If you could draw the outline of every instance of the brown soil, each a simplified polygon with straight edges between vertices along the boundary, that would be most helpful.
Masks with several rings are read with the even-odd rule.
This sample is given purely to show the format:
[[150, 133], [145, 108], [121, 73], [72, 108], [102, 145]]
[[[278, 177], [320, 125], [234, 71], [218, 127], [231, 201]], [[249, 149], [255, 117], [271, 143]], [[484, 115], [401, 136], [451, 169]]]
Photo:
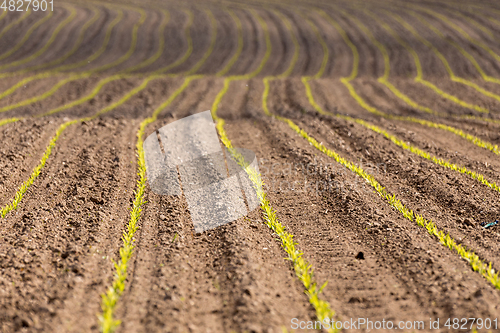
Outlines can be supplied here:
[[[16, 209], [0, 220], [0, 327], [2, 332], [98, 332], [101, 296], [112, 283], [124, 231], [128, 224], [137, 181], [136, 135], [141, 122], [148, 117], [184, 82], [183, 74], [202, 59], [211, 42], [211, 25], [205, 10], [210, 9], [217, 21], [217, 39], [212, 53], [196, 74], [202, 74], [146, 127], [146, 136], [174, 121], [210, 109], [225, 80], [215, 76], [233, 56], [237, 46], [237, 30], [228, 8], [242, 21], [243, 52], [226, 76], [248, 74], [257, 69], [266, 52], [265, 34], [254, 14], [254, 9], [267, 24], [272, 47], [271, 56], [261, 72], [253, 78], [232, 81], [217, 114], [226, 121], [225, 129], [234, 146], [250, 149], [256, 153], [270, 203], [314, 270], [314, 279], [320, 284], [329, 281], [321, 296], [343, 321], [363, 317], [371, 320], [422, 321], [429, 332], [429, 318], [440, 319], [442, 332], [447, 318], [489, 318], [493, 321], [500, 316], [500, 291], [472, 269], [468, 263], [388, 205], [365, 181], [314, 148], [283, 122], [265, 115], [262, 109], [263, 77], [283, 74], [293, 57], [294, 46], [288, 29], [273, 9], [287, 17], [300, 45], [299, 58], [290, 78], [271, 81], [268, 102], [269, 111], [289, 118], [319, 142], [368, 171], [390, 192], [396, 194], [404, 205], [427, 218], [494, 267], [500, 270], [500, 225], [485, 230], [478, 223], [500, 219], [499, 193], [460, 173], [446, 169], [401, 148], [369, 129], [336, 117], [319, 114], [309, 103], [301, 77], [315, 75], [321, 66], [323, 50], [305, 16], [315, 23], [329, 48], [329, 60], [322, 78], [309, 81], [315, 101], [326, 111], [361, 118], [431, 154], [485, 175], [490, 180], [500, 184], [500, 161], [497, 155], [445, 131], [376, 116], [359, 105], [339, 79], [350, 75], [354, 62], [351, 50], [334, 27], [314, 9], [321, 8], [342, 26], [359, 53], [358, 76], [350, 82], [360, 97], [369, 105], [392, 115], [411, 116], [449, 125], [500, 146], [500, 125], [452, 117], [481, 114], [458, 105], [414, 81], [416, 70], [412, 56], [384, 29], [359, 8], [361, 4], [393, 28], [419, 54], [424, 79], [464, 101], [490, 109], [489, 118], [500, 119], [500, 102], [451, 79], [438, 56], [386, 13], [397, 13], [443, 54], [457, 76], [463, 77], [500, 96], [500, 85], [484, 81], [467, 58], [407, 12], [409, 3], [388, 1], [336, 3], [350, 15], [356, 16], [388, 50], [391, 70], [390, 82], [414, 101], [441, 113], [439, 117], [414, 109], [377, 81], [386, 68], [381, 52], [348, 16], [321, 0], [294, 3], [249, 1], [120, 1], [92, 4], [103, 14], [87, 32], [80, 49], [62, 64], [77, 63], [99, 50], [107, 29], [121, 7], [125, 18], [113, 29], [107, 51], [92, 63], [74, 71], [88, 71], [116, 61], [128, 51], [141, 7], [148, 17], [138, 31], [137, 49], [126, 61], [102, 73], [64, 85], [55, 94], [35, 103], [0, 113], [0, 120], [13, 117], [24, 119], [0, 127], [0, 208], [10, 203], [40, 161], [57, 128], [66, 121], [91, 116], [120, 100], [141, 84], [146, 74], [167, 66], [183, 56], [188, 47], [184, 32], [187, 23], [186, 8], [194, 14], [192, 54], [185, 62], [170, 70], [171, 76], [158, 77], [123, 104], [93, 120], [71, 125], [60, 137], [42, 171]], [[267, 226], [259, 209], [236, 221], [201, 234], [195, 234], [185, 197], [155, 195], [148, 187], [124, 291], [115, 308], [115, 318], [122, 320], [117, 332], [279, 332], [292, 330], [292, 320], [311, 321], [317, 317], [276, 235]], [[444, 15], [499, 54], [500, 27], [487, 18], [500, 19], [498, 3], [482, 2], [471, 8], [444, 1], [413, 2]], [[34, 117], [88, 95], [100, 80], [136, 65], [155, 54], [159, 46], [160, 8], [170, 11], [170, 20], [164, 31], [165, 50], [158, 60], [134, 74], [106, 84], [92, 100], [51, 116]], [[60, 34], [48, 51], [40, 57], [9, 72], [48, 62], [71, 50], [82, 26], [92, 17], [87, 2], [72, 2], [79, 14]], [[472, 54], [488, 75], [500, 77], [500, 62], [436, 17], [424, 13], [425, 19]], [[18, 52], [0, 63], [5, 64], [31, 55], [42, 47], [69, 13], [58, 5], [52, 19], [37, 29]], [[0, 101], [0, 108], [43, 94], [65, 76], [61, 75], [33, 81]], [[20, 41], [32, 24], [47, 14], [35, 12], [0, 40], [0, 54]], [[25, 73], [0, 79], [0, 94], [33, 73]], [[474, 19], [492, 32], [493, 37], [453, 13], [453, 9]], [[21, 15], [11, 12], [0, 23], [0, 30]]]

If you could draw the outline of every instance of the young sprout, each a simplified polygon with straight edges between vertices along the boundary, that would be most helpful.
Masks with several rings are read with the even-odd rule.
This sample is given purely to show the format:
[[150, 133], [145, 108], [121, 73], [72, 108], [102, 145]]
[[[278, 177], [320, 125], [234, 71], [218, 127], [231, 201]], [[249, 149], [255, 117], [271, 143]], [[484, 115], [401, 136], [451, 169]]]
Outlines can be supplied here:
[[176, 238], [177, 240], [178, 234], [177, 232], [176, 232], [171, 242], [171, 243], [175, 242]]

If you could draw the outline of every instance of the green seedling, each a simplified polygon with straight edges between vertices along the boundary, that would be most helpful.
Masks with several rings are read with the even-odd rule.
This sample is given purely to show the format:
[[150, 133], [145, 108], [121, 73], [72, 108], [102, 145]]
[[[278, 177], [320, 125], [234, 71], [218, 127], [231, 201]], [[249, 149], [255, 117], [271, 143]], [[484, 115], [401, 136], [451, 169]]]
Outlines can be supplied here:
[[222, 289], [221, 288], [217, 280], [214, 280], [213, 283], [214, 288], [218, 290]]
[[[244, 157], [234, 148], [225, 131], [224, 127], [225, 121], [217, 116], [217, 111], [223, 97], [229, 89], [230, 82], [235, 80], [250, 79], [257, 75], [261, 71], [271, 54], [271, 43], [268, 26], [264, 20], [254, 11], [251, 11], [264, 31], [266, 42], [266, 52], [258, 68], [253, 72], [245, 75], [229, 77], [224, 80], [224, 86], [215, 99], [211, 109], [213, 118], [216, 123], [216, 127], [222, 142], [236, 162], [246, 171], [252, 183], [260, 202], [266, 224], [280, 239], [282, 247], [288, 255], [287, 259], [291, 261], [296, 274], [305, 287], [305, 292], [309, 299], [310, 304], [314, 307], [317, 318], [321, 321], [335, 317], [335, 312], [331, 310], [329, 303], [319, 298], [319, 294], [326, 285], [326, 283], [319, 288], [314, 280], [312, 266], [302, 257], [303, 253], [299, 251], [295, 246], [299, 244], [293, 240], [293, 235], [287, 232], [284, 227], [277, 219], [276, 212], [271, 206], [266, 194], [263, 188], [264, 184], [259, 173], [245, 162]], [[298, 54], [298, 43], [293, 42], [296, 46], [294, 56], [288, 69], [281, 75], [277, 78], [287, 77], [292, 71]], [[270, 81], [278, 77], [265, 77], [263, 81], [264, 83], [263, 104], [268, 98]], [[315, 77], [320, 77], [326, 66], [328, 57], [324, 57], [320, 70]], [[283, 15], [279, 15], [287, 29], [291, 31], [291, 26], [288, 21]], [[320, 38], [320, 34], [316, 26], [311, 22], [307, 21], [316, 34]], [[324, 53], [327, 54], [328, 49], [325, 42], [323, 46]], [[295, 35], [291, 34], [294, 41], [296, 41]], [[330, 329], [329, 332], [336, 332], [336, 330]]]
[[[263, 189], [264, 184], [259, 173], [254, 169], [248, 165], [241, 154], [233, 147], [231, 142], [228, 138], [224, 128], [224, 120], [218, 117], [214, 114], [214, 118], [216, 121], [216, 127], [223, 143], [226, 147], [231, 155], [242, 168], [247, 172], [255, 190], [260, 202], [266, 224], [274, 232], [280, 237], [281, 245], [288, 255], [286, 259], [292, 262], [296, 275], [306, 288], [305, 292], [309, 299], [310, 304], [314, 307], [317, 316], [320, 321], [333, 318], [335, 313], [330, 307], [329, 303], [319, 298], [321, 291], [325, 288], [327, 283], [324, 283], [320, 288], [314, 280], [314, 275], [312, 267], [303, 257], [303, 253], [299, 251], [295, 246], [299, 244], [293, 240], [293, 235], [287, 232], [284, 226], [279, 222], [275, 211], [271, 206], [266, 194]], [[335, 330], [330, 331], [335, 333]]]
[[371, 175], [367, 173], [361, 168], [349, 161], [343, 158], [335, 152], [327, 148], [310, 136], [303, 130], [290, 120], [286, 118], [275, 116], [285, 122], [300, 135], [304, 138], [316, 148], [328, 156], [333, 158], [338, 162], [367, 181], [376, 191], [384, 199], [394, 208], [398, 211], [407, 219], [418, 224], [420, 226], [426, 228], [430, 235], [436, 237], [441, 244], [458, 253], [461, 257], [467, 261], [474, 271], [478, 272], [498, 289], [500, 289], [500, 282], [499, 273], [492, 268], [491, 261], [488, 265], [480, 259], [474, 252], [469, 250], [464, 246], [457, 244], [451, 236], [443, 231], [438, 229], [434, 223], [415, 213], [411, 210], [405, 207], [395, 195], [390, 193]]
[[117, 303], [125, 288], [125, 282], [127, 277], [128, 263], [133, 253], [134, 247], [134, 236], [138, 228], [137, 224], [141, 216], [142, 207], [146, 202], [144, 199], [144, 193], [146, 186], [146, 177], [145, 154], [143, 147], [143, 138], [145, 134], [146, 126], [156, 121], [158, 114], [174, 101], [188, 86], [191, 81], [201, 76], [191, 76], [185, 78], [184, 83], [163, 103], [154, 111], [152, 116], [143, 120], [137, 133], [137, 141], [136, 145], [138, 169], [137, 174], [140, 178], [137, 181], [137, 187], [134, 192], [135, 196], [131, 211], [131, 217], [127, 226], [127, 230], [123, 232], [122, 238], [123, 244], [120, 250], [120, 259], [117, 263], [113, 261], [115, 268], [115, 277], [107, 292], [101, 295], [102, 299], [101, 304], [102, 313], [98, 317], [101, 327], [101, 331], [105, 333], [111, 333], [115, 331], [122, 321], [114, 319], [114, 313]]

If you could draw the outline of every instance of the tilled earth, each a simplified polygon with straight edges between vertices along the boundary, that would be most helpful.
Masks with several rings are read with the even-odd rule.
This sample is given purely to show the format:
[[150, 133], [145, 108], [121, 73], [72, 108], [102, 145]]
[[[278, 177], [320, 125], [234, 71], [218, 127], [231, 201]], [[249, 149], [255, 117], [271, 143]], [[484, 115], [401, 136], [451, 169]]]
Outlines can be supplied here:
[[[324, 146], [367, 171], [408, 208], [422, 215], [496, 269], [500, 269], [500, 225], [485, 229], [479, 223], [500, 220], [500, 193], [461, 173], [443, 167], [402, 148], [373, 130], [335, 115], [347, 115], [365, 121], [434, 156], [484, 175], [491, 182], [500, 184], [500, 162], [498, 154], [448, 131], [404, 120], [413, 117], [453, 127], [493, 145], [500, 145], [500, 5], [491, 1], [408, 1], [336, 2], [308, 1], [289, 2], [231, 1], [124, 1], [116, 2], [56, 2], [52, 18], [32, 29], [49, 12], [7, 12], [0, 20], [0, 120], [14, 120], [0, 127], [0, 209], [10, 204], [46, 154], [48, 158], [17, 206], [0, 219], [0, 327], [2, 332], [99, 332], [102, 296], [113, 282], [123, 236], [129, 222], [138, 179], [137, 134], [142, 122], [158, 110], [157, 120], [146, 126], [145, 137], [161, 127], [195, 113], [210, 110], [229, 76], [232, 80], [216, 111], [233, 145], [255, 151], [269, 202], [312, 268], [318, 285], [328, 281], [320, 296], [335, 311], [337, 320], [368, 318], [373, 321], [424, 322], [424, 332], [472, 331], [471, 318], [490, 319], [491, 329], [477, 326], [478, 331], [494, 331], [500, 317], [500, 291], [453, 251], [389, 205], [367, 182], [311, 145], [284, 122], [265, 114], [263, 101], [272, 114], [290, 119]], [[293, 323], [316, 321], [316, 313], [277, 235], [267, 226], [260, 208], [245, 217], [201, 234], [195, 233], [185, 196], [159, 196], [146, 187], [143, 208], [123, 291], [113, 314], [121, 322], [116, 332], [252, 332], [315, 331], [293, 327]], [[65, 128], [49, 152], [49, 143], [63, 123], [89, 117]], [[470, 318], [462, 329], [443, 326], [448, 319]], [[378, 79], [390, 70], [388, 81], [402, 94], [398, 96]], [[76, 12], [74, 19], [58, 30], [73, 8]], [[197, 74], [187, 87], [178, 91], [187, 76]], [[415, 80], [419, 65], [427, 85]], [[429, 319], [441, 321], [439, 329], [430, 330]], [[175, 91], [179, 92], [168, 106], [158, 109]], [[57, 87], [58, 82], [77, 74], [85, 74]], [[118, 78], [100, 86], [101, 80], [119, 74]], [[139, 89], [145, 78], [161, 73]], [[271, 78], [267, 98], [264, 78]], [[341, 79], [349, 77], [351, 92]], [[305, 92], [306, 79], [312, 94]], [[385, 113], [384, 118], [368, 108]], [[362, 325], [359, 331], [373, 331]], [[423, 106], [436, 112], [423, 112]]]

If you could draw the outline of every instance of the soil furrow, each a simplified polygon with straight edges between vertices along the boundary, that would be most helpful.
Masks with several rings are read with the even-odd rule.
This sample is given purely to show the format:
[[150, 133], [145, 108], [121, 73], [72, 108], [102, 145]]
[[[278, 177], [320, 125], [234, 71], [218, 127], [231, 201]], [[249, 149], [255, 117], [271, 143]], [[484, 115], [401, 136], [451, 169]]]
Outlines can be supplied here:
[[[41, 176], [31, 188], [17, 211], [8, 215], [2, 222], [2, 252], [4, 257], [2, 275], [3, 289], [6, 296], [2, 301], [4, 329], [9, 331], [27, 327], [33, 330], [52, 331], [86, 331], [97, 328], [97, 321], [94, 314], [98, 311], [98, 299], [107, 278], [111, 276], [113, 267], [109, 260], [118, 247], [123, 224], [127, 217], [128, 198], [132, 195], [134, 169], [129, 160], [133, 156], [134, 122], [123, 119], [119, 120], [97, 120], [77, 126], [62, 137]], [[83, 312], [73, 316], [69, 313], [77, 308], [69, 306], [73, 295], [77, 297], [75, 301], [84, 306]], [[67, 318], [79, 321], [77, 325], [67, 325]]]
[[[45, 13], [36, 13], [32, 11], [29, 13], [24, 12], [20, 15], [16, 17], [16, 19], [9, 23], [9, 29], [3, 36], [0, 40], [3, 50], [6, 46], [9, 48], [14, 45], [21, 41], [23, 37], [27, 32], [31, 26], [44, 17]], [[1, 53], [6, 52], [5, 50]]]
[[[365, 37], [362, 32], [358, 30], [356, 25], [352, 23], [340, 12], [335, 11], [330, 8], [324, 8], [325, 12], [345, 30], [350, 40], [355, 44], [358, 49], [360, 59], [358, 73], [358, 77], [373, 76], [378, 77], [383, 74], [384, 64], [379, 54], [378, 58], [376, 51], [369, 41]], [[352, 57], [351, 51], [350, 52]]]
[[[499, 71], [499, 67], [498, 63], [487, 51], [475, 44], [453, 28], [447, 22], [443, 22], [441, 19], [429, 14], [426, 17], [429, 23], [437, 27], [448, 36], [470, 51], [479, 62], [486, 72], [494, 76], [498, 77]], [[453, 12], [430, 9], [437, 15], [442, 15], [453, 24], [459, 27], [471, 37], [477, 40], [481, 40], [484, 44], [495, 52], [499, 51], [496, 41], [488, 41], [488, 39], [478, 35], [472, 27], [471, 23], [463, 20], [463, 18], [458, 17]]]
[[116, 12], [104, 6], [96, 6], [97, 10], [102, 14], [99, 20], [90, 27], [86, 35], [88, 36], [84, 41], [76, 53], [62, 63], [50, 69], [54, 70], [65, 65], [78, 63], [89, 57], [100, 48], [104, 40], [105, 34], [108, 27], [110, 23], [114, 20], [116, 16]]
[[153, 72], [170, 64], [175, 62], [183, 54], [187, 44], [186, 37], [184, 34], [184, 29], [179, 28], [185, 26], [187, 19], [186, 15], [178, 9], [169, 9], [170, 15], [170, 19], [164, 31], [165, 50], [157, 61], [150, 65], [141, 69], [140, 72], [143, 73]]
[[329, 77], [334, 78], [347, 77], [350, 75], [353, 64], [353, 58], [351, 49], [347, 46], [335, 28], [320, 15], [317, 13], [313, 13], [312, 18], [318, 27], [324, 34], [324, 38], [330, 49], [330, 57], [329, 62], [331, 67], [330, 71], [331, 75], [327, 75], [328, 71], [325, 71], [325, 75], [322, 77]]
[[211, 11], [217, 22], [217, 38], [215, 47], [209, 60], [202, 66], [198, 72], [200, 74], [209, 75], [213, 75], [223, 68], [228, 60], [232, 57], [236, 49], [238, 39], [236, 25], [229, 15], [219, 9], [211, 8]]
[[[88, 79], [81, 79], [64, 85], [59, 91], [64, 92], [63, 94], [58, 93], [44, 100], [11, 111], [5, 112], [2, 116], [6, 118], [14, 116], [20, 116], [27, 117], [45, 113], [51, 110], [83, 97], [90, 93], [98, 82], [98, 78], [90, 78]], [[120, 96], [125, 92], [140, 84], [141, 80], [132, 78], [114, 81], [112, 84], [106, 84], [99, 93], [99, 94], [89, 101], [83, 104], [66, 111], [59, 113], [66, 116], [70, 115], [79, 117], [95, 113], [88, 109], [93, 109], [99, 106], [110, 102], [117, 98], [115, 96]]]
[[[419, 125], [414, 125], [411, 123], [393, 120], [382, 119], [372, 116], [365, 111], [353, 100], [344, 101], [340, 94], [336, 95], [330, 94], [336, 90], [331, 88], [327, 82], [316, 81], [313, 85], [313, 89], [319, 92], [323, 91], [323, 94], [315, 94], [328, 112], [339, 112], [345, 114], [349, 114], [359, 118], [366, 119], [376, 125], [386, 128], [391, 124], [395, 129], [400, 126], [411, 127], [412, 131], [421, 135], [419, 140], [412, 139], [412, 143], [419, 147], [447, 160], [467, 166], [473, 161], [478, 165], [486, 163], [494, 168], [490, 171], [486, 168], [479, 167], [478, 171], [492, 177], [497, 178], [498, 174], [495, 170], [500, 170], [500, 166], [497, 161], [496, 155], [483, 149], [468, 143], [464, 139], [459, 139], [453, 134], [448, 132]], [[485, 139], [498, 143], [497, 126], [491, 125], [489, 130], [484, 127], [476, 127], [477, 134]], [[465, 126], [463, 123], [453, 122], [450, 121], [449, 125], [456, 125], [460, 128], [474, 132], [474, 127]], [[302, 88], [297, 81], [296, 87], [296, 91], [301, 93]], [[447, 123], [446, 119], [439, 119], [439, 122], [443, 122]], [[306, 110], [311, 110], [312, 108], [306, 104]], [[383, 101], [388, 101], [390, 97], [386, 97]], [[381, 110], [386, 110], [382, 106]], [[380, 107], [376, 103], [375, 106]]]
[[25, 180], [28, 179], [33, 169], [39, 162], [43, 154], [47, 144], [62, 121], [55, 119], [47, 119], [43, 121], [25, 120], [6, 125], [0, 129], [2, 144], [2, 149], [0, 163], [0, 172], [1, 176], [0, 189], [2, 196], [0, 200], [0, 207], [3, 207], [11, 201], [18, 189]]
[[316, 37], [311, 31], [311, 29], [302, 17], [297, 17], [297, 14], [292, 12], [283, 11], [297, 31], [296, 34], [300, 47], [299, 52], [299, 59], [298, 59], [295, 67], [301, 69], [297, 72], [301, 75], [313, 75], [318, 71], [314, 68], [311, 68], [313, 63], [317, 63], [321, 64], [321, 60], [319, 61], [312, 58], [321, 55], [322, 49], [314, 44]]
[[[441, 166], [409, 150], [405, 144], [482, 175], [489, 181], [500, 185], [500, 162], [493, 145], [500, 145], [499, 123], [480, 121], [481, 116], [500, 121], [500, 99], [500, 87], [496, 82], [500, 66], [492, 51], [500, 54], [500, 7], [492, 1], [409, 1], [378, 0], [371, 3], [313, 0], [290, 3], [261, 0], [198, 1], [108, 0], [91, 5], [83, 1], [56, 5], [54, 15], [38, 27], [18, 50], [0, 62], [5, 65], [21, 59], [19, 66], [8, 68], [0, 83], [0, 119], [26, 118], [0, 127], [0, 171], [1, 208], [12, 201], [18, 187], [32, 175], [59, 124], [105, 111], [99, 118], [75, 124], [62, 133], [41, 172], [25, 193], [19, 205], [0, 220], [0, 332], [87, 332], [100, 330], [98, 314], [106, 314], [106, 325], [121, 319], [117, 332], [253, 332], [314, 331], [295, 324], [323, 318], [329, 306], [343, 322], [365, 318], [393, 323], [423, 321], [425, 331], [430, 331], [429, 318], [441, 320], [440, 332], [448, 318], [497, 318], [500, 314], [500, 287], [473, 270], [474, 260], [468, 262], [398, 210], [390, 199], [373, 191], [377, 184], [436, 226], [499, 271], [499, 225], [485, 229], [478, 223], [499, 220], [500, 193], [468, 175]], [[132, 228], [138, 205], [135, 190], [141, 191], [144, 178], [139, 182], [141, 149], [136, 147], [138, 130], [145, 127], [145, 137], [161, 127], [211, 108], [222, 143], [255, 151], [267, 199], [259, 199], [264, 206], [235, 221], [196, 235], [186, 197], [154, 194], [147, 184], [137, 232]], [[0, 56], [17, 45], [37, 22], [49, 13], [40, 11], [29, 14], [9, 12], [0, 20], [0, 30], [25, 16], [0, 38]], [[412, 117], [457, 128], [474, 137], [400, 120], [392, 116]], [[127, 265], [123, 294], [117, 284], [123, 265], [115, 267], [112, 261], [129, 258], [122, 253], [133, 253]], [[332, 151], [363, 168], [381, 184], [367, 183], [368, 176], [339, 159]], [[70, 5], [76, 8], [76, 16], [51, 41], [51, 37], [68, 15]], [[69, 82], [66, 74], [56, 75], [57, 70], [95, 73]], [[82, 36], [84, 26], [94, 15], [93, 7], [101, 14]], [[296, 60], [291, 76], [262, 81], [283, 73]], [[277, 227], [280, 222], [298, 244], [294, 246]], [[147, 79], [142, 74], [155, 72], [178, 74]], [[323, 111], [362, 119], [365, 123], [327, 115]], [[143, 88], [117, 108], [115, 103], [139, 88]], [[308, 279], [326, 287], [317, 295]], [[287, 117], [305, 131], [301, 134], [281, 117]], [[70, 57], [63, 59], [79, 39], [82, 43]], [[134, 250], [125, 251], [132, 231]], [[29, 58], [49, 43], [50, 47], [34, 59]], [[238, 27], [233, 17], [241, 19], [242, 47]], [[53, 95], [42, 95], [64, 82]], [[302, 78], [316, 74], [321, 67], [323, 77]], [[293, 33], [299, 45], [297, 60], [294, 42]], [[295, 248], [304, 254], [299, 264]], [[262, 107], [269, 111], [280, 117], [268, 117]], [[315, 273], [303, 272], [309, 263]], [[103, 298], [110, 285], [117, 288]], [[42, 79], [42, 70], [54, 73]], [[59, 58], [65, 61], [43, 67]], [[328, 63], [322, 61], [328, 48]], [[309, 20], [317, 27], [321, 40]]]
[[211, 22], [207, 14], [202, 9], [192, 10], [194, 16], [194, 20], [195, 24], [192, 25], [190, 31], [193, 42], [193, 52], [191, 56], [182, 64], [172, 70], [173, 73], [181, 73], [190, 70], [194, 65], [200, 61], [205, 53], [209, 47], [211, 41], [212, 27]]
[[113, 69], [113, 72], [123, 71], [140, 63], [148, 59], [154, 53], [157, 46], [159, 37], [158, 32], [158, 27], [161, 23], [161, 13], [151, 10], [145, 10], [146, 14], [146, 19], [143, 25], [139, 26], [138, 33], [137, 44], [134, 52], [129, 59]]
[[[434, 220], [438, 225], [446, 227], [456, 239], [462, 239], [465, 235], [464, 231], [453, 234], [456, 228], [464, 229], [468, 233], [476, 233], [474, 237], [478, 243], [467, 247], [474, 248], [477, 253], [487, 259], [498, 262], [496, 255], [492, 250], [492, 242], [497, 242], [496, 235], [481, 231], [481, 227], [477, 225], [478, 221], [495, 219], [499, 194], [459, 173], [442, 168], [397, 147], [381, 136], [357, 125], [350, 129], [350, 125], [338, 120], [328, 120], [329, 123], [342, 123], [342, 125], [331, 125], [322, 131], [319, 122], [309, 120], [299, 122], [306, 131], [322, 142], [337, 142], [327, 134], [333, 129], [351, 148], [351, 155], [350, 160], [366, 160], [374, 165], [379, 164], [387, 165], [389, 174], [393, 179], [382, 183], [393, 193], [397, 193], [410, 202], [416, 198], [420, 207], [419, 213], [426, 210], [435, 214]], [[422, 148], [422, 144], [425, 139], [416, 132], [414, 126], [409, 130], [406, 124], [393, 124], [389, 121], [384, 121], [382, 127], [388, 128], [402, 138], [411, 142], [419, 142], [418, 146], [425, 150], [430, 146], [429, 142]], [[450, 161], [463, 165], [470, 165], [470, 155], [464, 154], [461, 159], [450, 148], [451, 137], [446, 143], [438, 142], [439, 151], [447, 151], [447, 154], [435, 154], [447, 160], [452, 154], [454, 158]], [[498, 172], [489, 172], [488, 176], [498, 183]], [[408, 181], [413, 190], [402, 189], [404, 180]], [[402, 167], [403, 161], [409, 161], [412, 165], [408, 168]], [[446, 221], [446, 225], [435, 221], [438, 216], [440, 221]], [[468, 230], [468, 226], [474, 226], [474, 230]], [[429, 208], [437, 204], [439, 208]], [[364, 137], [357, 132], [364, 133]]]
[[[69, 10], [60, 8], [54, 8], [53, 16], [36, 28], [17, 50], [1, 61], [2, 67], [10, 63], [21, 59], [25, 56], [28, 56], [40, 49], [41, 49], [50, 38], [55, 28], [70, 15]], [[13, 49], [19, 45], [17, 44], [10, 44], [11, 48], [6, 48], [2, 55], [6, 51], [11, 51], [8, 49]]]
[[[254, 118], [249, 120], [238, 120], [233, 132], [258, 133], [249, 136], [232, 135], [243, 140], [250, 149], [257, 149], [256, 153], [269, 156], [268, 173], [272, 165], [273, 172], [266, 177], [264, 172], [264, 181], [274, 185], [275, 191], [269, 191], [270, 198], [277, 207], [279, 215], [295, 237], [315, 268], [317, 276], [331, 281], [325, 292], [333, 307], [345, 318], [355, 318], [360, 309], [371, 317], [380, 318], [423, 320], [429, 316], [446, 316], [473, 311], [496, 314], [496, 310], [487, 306], [476, 307], [461, 299], [471, 298], [471, 290], [462, 283], [480, 284], [481, 290], [488, 290], [487, 297], [498, 298], [496, 291], [479, 276], [473, 276], [466, 264], [432, 239], [422, 230], [402, 219], [369, 190], [363, 190], [363, 182], [336, 166], [333, 180], [342, 186], [329, 191], [324, 189], [325, 174], [318, 175], [318, 169], [331, 163], [320, 156], [293, 132], [280, 123], [265, 119]], [[304, 175], [308, 166], [315, 167], [310, 178], [309, 192], [303, 192]], [[464, 302], [465, 311], [459, 307], [453, 307], [449, 297], [458, 302]], [[435, 299], [439, 289], [446, 290], [446, 298]], [[456, 270], [460, 270], [462, 275], [459, 279], [461, 286], [456, 283]], [[355, 259], [359, 252], [363, 252], [366, 261]], [[295, 190], [291, 190], [290, 184], [298, 185]], [[228, 123], [229, 136], [232, 126]], [[287, 171], [291, 163], [291, 175]], [[320, 192], [315, 192], [317, 184]], [[377, 216], [382, 218], [375, 223]], [[298, 165], [301, 170], [294, 170]], [[385, 288], [387, 293], [380, 293]]]
[[264, 34], [260, 26], [252, 14], [246, 9], [235, 9], [235, 14], [241, 13], [239, 16], [242, 22], [244, 43], [242, 54], [247, 56], [245, 57], [240, 57], [231, 73], [234, 75], [244, 75], [253, 71], [260, 62], [265, 53]]
[[[117, 24], [113, 28], [109, 42], [105, 51], [101, 56], [84, 66], [78, 68], [78, 71], [88, 71], [97, 70], [106, 65], [114, 62], [127, 53], [131, 45], [133, 26], [138, 22], [140, 15], [138, 12], [122, 8], [123, 14], [123, 19]], [[116, 12], [115, 8], [111, 9]]]
[[[9, 67], [7, 71], [16, 71], [31, 67], [32, 66], [51, 61], [60, 57], [64, 56], [66, 52], [72, 48], [78, 36], [83, 25], [89, 20], [90, 20], [93, 14], [90, 10], [75, 6], [76, 13], [76, 17], [57, 34], [47, 50], [36, 58], [29, 62], [15, 67]], [[37, 48], [30, 51], [22, 50], [18, 51], [22, 56], [15, 57], [14, 61], [23, 59], [25, 55], [29, 56], [45, 46], [54, 33], [53, 31], [48, 30], [41, 36], [33, 36], [32, 38], [38, 42]], [[70, 15], [69, 11], [66, 10], [62, 20], [56, 24], [50, 22], [52, 26], [56, 26]]]
[[[264, 67], [263, 72], [272, 75], [279, 75], [286, 71], [290, 65], [294, 52], [294, 46], [289, 32], [286, 28], [283, 21], [270, 8], [266, 12], [268, 19], [272, 24], [268, 24], [270, 30], [271, 42], [273, 46], [271, 59], [275, 59], [275, 63], [271, 62], [267, 62], [269, 67]], [[269, 69], [272, 65], [273, 69]]]

